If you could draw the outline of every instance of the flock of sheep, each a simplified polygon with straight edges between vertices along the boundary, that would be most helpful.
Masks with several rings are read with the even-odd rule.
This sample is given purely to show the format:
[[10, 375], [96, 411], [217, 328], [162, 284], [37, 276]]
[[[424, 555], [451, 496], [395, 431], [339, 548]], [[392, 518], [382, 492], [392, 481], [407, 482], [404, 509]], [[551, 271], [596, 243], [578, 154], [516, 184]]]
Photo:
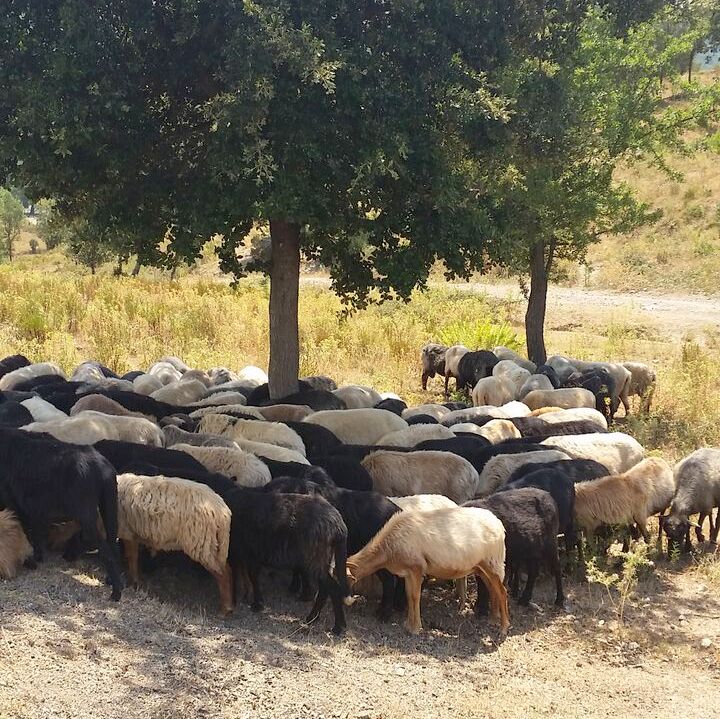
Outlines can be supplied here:
[[583, 568], [582, 536], [596, 541], [607, 528], [624, 527], [623, 539], [648, 537], [647, 518], [659, 513], [670, 549], [679, 542], [689, 549], [692, 525], [702, 542], [701, 524], [709, 517], [711, 542], [717, 540], [718, 526], [711, 509], [720, 505], [720, 450], [700, 449], [673, 468], [660, 458], [645, 458], [642, 446], [628, 435], [608, 429], [621, 402], [628, 412], [630, 395], [638, 394], [647, 412], [655, 385], [654, 371], [641, 364], [587, 363], [555, 356], [539, 368], [505, 347], [479, 351], [429, 344], [422, 349], [422, 385], [437, 373], [471, 394], [473, 405], [457, 402], [409, 407], [398, 396], [355, 385], [340, 387], [324, 375], [301, 379], [298, 392], [277, 402], [270, 399], [265, 372], [252, 366], [235, 373], [225, 368], [191, 369], [176, 357], [165, 357], [146, 370], [119, 376], [97, 362], [84, 362], [68, 379], [60, 367], [14, 355], [0, 361], [0, 576], [10, 580], [23, 564], [32, 570], [51, 543], [69, 560], [96, 549], [116, 601], [121, 598], [125, 576], [135, 586], [140, 581], [141, 551], [180, 551], [205, 568], [217, 582], [221, 611], [229, 614], [241, 597], [258, 611], [264, 604], [259, 575], [267, 567], [290, 572], [291, 590], [313, 604], [306, 622], [316, 621], [329, 597], [334, 611], [334, 633], [346, 630], [345, 608], [357, 593], [379, 594], [378, 618], [386, 621], [398, 607], [407, 606], [407, 629], [421, 631], [420, 598], [425, 577], [454, 581], [461, 605], [468, 599], [467, 577], [476, 578], [475, 612], [494, 616], [504, 634], [510, 624], [506, 584], [522, 605], [529, 604], [539, 572], [549, 570], [556, 582], [556, 605], [564, 602], [558, 538], [563, 537], [564, 551]]

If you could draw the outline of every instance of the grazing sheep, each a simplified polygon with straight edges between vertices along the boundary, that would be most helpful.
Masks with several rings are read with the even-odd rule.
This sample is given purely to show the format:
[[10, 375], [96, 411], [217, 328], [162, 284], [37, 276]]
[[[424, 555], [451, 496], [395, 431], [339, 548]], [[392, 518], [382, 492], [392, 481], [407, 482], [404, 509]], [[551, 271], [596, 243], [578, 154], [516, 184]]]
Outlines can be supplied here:
[[107, 376], [102, 371], [97, 363], [87, 361], [80, 364], [73, 372], [70, 378], [71, 381], [83, 382], [91, 384], [102, 384]]
[[202, 464], [187, 454], [176, 450], [132, 443], [108, 440], [102, 440], [93, 446], [102, 455], [112, 464], [118, 474], [133, 471], [129, 468], [141, 465], [157, 467], [166, 476], [174, 476], [184, 478], [189, 478], [187, 472], [197, 473], [206, 471]]
[[389, 500], [398, 506], [402, 511], [432, 511], [438, 509], [458, 507], [457, 503], [442, 495], [421, 494], [402, 497], [389, 497]]
[[239, 437], [235, 437], [233, 441], [237, 444], [238, 448], [262, 458], [267, 458], [282, 462], [294, 462], [302, 464], [310, 464], [304, 455], [290, 449], [274, 444], [243, 439]]
[[17, 354], [15, 355], [8, 356], [0, 360], [0, 378], [4, 377], [7, 374], [18, 369], [29, 366], [31, 363], [25, 356]]
[[532, 410], [550, 406], [560, 407], [564, 409], [585, 407], [594, 409], [596, 404], [595, 396], [588, 390], [580, 388], [563, 388], [561, 389], [545, 391], [541, 390], [535, 390], [529, 393], [523, 398], [523, 402]]
[[15, 577], [17, 570], [32, 554], [32, 548], [24, 532], [21, 524], [12, 511], [6, 509], [0, 511], [0, 578], [11, 579]]
[[[543, 367], [548, 367], [552, 369], [558, 381], [558, 386], [562, 385], [578, 368], [574, 363], [567, 358], [557, 355], [549, 357]], [[548, 373], [548, 377], [552, 380], [552, 376]]]
[[15, 389], [24, 382], [46, 376], [55, 376], [65, 380], [65, 374], [61, 368], [55, 364], [46, 362], [24, 366], [6, 373], [0, 377], [0, 390], [10, 390]]
[[133, 380], [133, 391], [144, 396], [149, 396], [156, 391], [160, 390], [164, 386], [158, 376], [149, 374], [142, 374], [134, 379]]
[[354, 409], [371, 408], [383, 400], [380, 394], [370, 387], [355, 385], [342, 386], [332, 392], [334, 395], [344, 402], [347, 409]]
[[165, 440], [165, 446], [169, 448], [177, 444], [187, 444], [197, 446], [226, 447], [233, 449], [237, 449], [237, 444], [231, 439], [226, 437], [210, 434], [202, 434], [194, 432], [188, 432], [169, 424], [162, 429]]
[[629, 395], [632, 376], [629, 370], [619, 363], [603, 362], [590, 362], [574, 359], [569, 359], [579, 372], [584, 372], [588, 370], [599, 369], [606, 370], [614, 380], [615, 384], [614, 393], [612, 399], [612, 406], [617, 409], [621, 400], [625, 408], [626, 413], [629, 412]]
[[404, 496], [420, 494], [440, 494], [446, 496], [459, 504], [475, 496], [479, 485], [478, 473], [468, 461], [459, 456], [445, 452], [430, 451], [402, 452], [381, 450], [370, 454], [362, 460], [362, 464], [372, 477], [374, 490], [386, 496]]
[[597, 431], [608, 431], [607, 421], [603, 415], [594, 408], [577, 408], [563, 409], [555, 407], [547, 407], [545, 411], [537, 410], [538, 414], [533, 416], [540, 416], [544, 422], [551, 424], [572, 422], [577, 421], [585, 421], [590, 422], [597, 426]]
[[390, 411], [399, 416], [402, 416], [403, 411], [407, 409], [407, 404], [402, 400], [398, 398], [384, 397], [381, 401], [374, 406], [374, 408]]
[[462, 434], [471, 434], [485, 438], [481, 431], [483, 427], [479, 424], [468, 422], [452, 425], [451, 430], [455, 435]]
[[[112, 465], [92, 448], [67, 444], [48, 437], [11, 429], [0, 429], [0, 506], [12, 510], [20, 521], [33, 549], [33, 563], [43, 561], [48, 527], [51, 522], [76, 520], [80, 525], [83, 542], [98, 549], [100, 559], [107, 571], [112, 588], [111, 599], [118, 602], [122, 592], [122, 584], [117, 553], [117, 493], [116, 474]], [[97, 526], [98, 511], [105, 531], [105, 539], [100, 536]]]
[[420, 600], [423, 578], [428, 575], [441, 579], [460, 579], [474, 573], [479, 583], [484, 583], [490, 595], [490, 605], [493, 615], [500, 623], [502, 633], [506, 632], [509, 626], [506, 589], [503, 584], [505, 559], [505, 532], [500, 520], [485, 509], [457, 507], [424, 512], [403, 511], [393, 516], [364, 549], [348, 558], [347, 565], [348, 575], [353, 583], [384, 569], [405, 579], [408, 612], [406, 626], [411, 633], [422, 631]]
[[322, 375], [315, 375], [313, 376], [305, 377], [301, 380], [313, 390], [318, 390], [330, 393], [338, 388], [336, 382], [330, 377]]
[[641, 411], [645, 413], [649, 412], [655, 390], [657, 377], [655, 371], [647, 365], [639, 362], [625, 362], [621, 365], [630, 372], [631, 376], [628, 392], [628, 398], [631, 396], [638, 396], [641, 400]]
[[480, 428], [478, 433], [493, 444], [498, 444], [501, 442], [512, 439], [516, 439], [522, 436], [510, 419], [493, 419]]
[[530, 416], [530, 409], [522, 402], [515, 400], [501, 406], [499, 409], [503, 411], [507, 418], [513, 419], [517, 417], [525, 417]]
[[156, 364], [162, 363], [171, 365], [174, 368], [182, 375], [190, 371], [190, 368], [183, 360], [176, 356], [165, 356], [160, 358]]
[[234, 391], [222, 391], [220, 392], [210, 393], [199, 401], [192, 405], [199, 408], [205, 407], [228, 405], [246, 405], [246, 396], [240, 392]]
[[332, 410], [318, 411], [306, 418], [304, 422], [323, 426], [333, 432], [340, 441], [351, 444], [374, 444], [384, 435], [394, 431], [399, 431], [408, 427], [407, 423], [401, 418], [389, 411], [370, 408], [366, 409]]
[[427, 382], [429, 378], [434, 378], [436, 375], [445, 376], [445, 357], [448, 347], [435, 343], [428, 343], [421, 348], [421, 361], [422, 371], [421, 382], [423, 391], [427, 391]]
[[609, 424], [613, 420], [619, 404], [617, 397], [615, 378], [605, 369], [599, 367], [572, 374], [565, 384], [564, 387], [580, 387], [591, 391], [595, 397], [596, 402], [595, 407], [606, 419]]
[[55, 406], [39, 397], [34, 397], [21, 401], [20, 404], [26, 408], [31, 414], [34, 421], [41, 422], [59, 419], [67, 419], [68, 415], [54, 407]]
[[[346, 627], [342, 600], [349, 596], [346, 572], [347, 544], [347, 529], [339, 512], [322, 497], [257, 491], [239, 487], [224, 494], [223, 498], [232, 512], [231, 534], [229, 560], [237, 575], [241, 569], [245, 572], [252, 587], [252, 610], [259, 611], [264, 607], [259, 581], [261, 569], [266, 566], [301, 573], [311, 586], [320, 587], [315, 602], [305, 622], [312, 623], [319, 615], [329, 595], [336, 615], [332, 633], [342, 634]], [[332, 560], [334, 559], [336, 579], [329, 574]]]
[[30, 411], [18, 402], [12, 401], [0, 402], [0, 428], [4, 427], [11, 428], [20, 428], [30, 424], [34, 421]]
[[565, 457], [563, 460], [557, 461], [543, 462], [538, 464], [526, 463], [514, 470], [508, 479], [507, 484], [520, 479], [533, 472], [541, 470], [551, 470], [556, 474], [564, 476], [574, 483], [583, 482], [608, 476], [608, 469], [603, 465], [593, 460], [578, 460]]
[[263, 370], [255, 366], [250, 365], [242, 368], [237, 374], [238, 380], [250, 384], [254, 384], [256, 387], [268, 383], [268, 376]]
[[415, 416], [422, 415], [428, 415], [439, 421], [451, 411], [448, 408], [439, 404], [423, 404], [421, 405], [405, 409], [401, 416], [407, 421]]
[[228, 427], [232, 422], [233, 418], [252, 418], [260, 420], [265, 419], [258, 408], [242, 405], [222, 405], [218, 406], [209, 406], [194, 410], [190, 414], [191, 419], [201, 420], [211, 417], [218, 417], [218, 420], [207, 420], [205, 429], [199, 431], [218, 433], [222, 430], [213, 430], [209, 429], [210, 425], [221, 427]]
[[389, 433], [385, 435], [378, 440], [378, 444], [384, 446], [413, 447], [423, 441], [437, 439], [445, 439], [454, 437], [454, 432], [447, 428], [438, 424], [420, 424], [411, 426], [405, 429]]
[[529, 376], [521, 387], [517, 396], [521, 401], [528, 394], [533, 391], [537, 390], [546, 392], [555, 389], [547, 376], [543, 374], [534, 374]]
[[622, 474], [641, 461], [644, 456], [644, 449], [635, 439], [623, 433], [616, 432], [612, 433], [557, 436], [542, 440], [540, 444], [561, 450], [574, 459], [592, 459], [599, 462], [607, 467], [610, 474]]
[[535, 437], [545, 439], [552, 436], [579, 434], [605, 433], [608, 431], [602, 428], [593, 422], [585, 420], [580, 420], [564, 422], [554, 422], [552, 423], [544, 421], [543, 417], [518, 417], [511, 420], [519, 430], [523, 437]]
[[322, 426], [302, 421], [297, 422], [287, 421], [287, 426], [298, 434], [303, 442], [306, 450], [306, 457], [313, 459], [327, 454], [342, 444], [333, 432]]
[[653, 514], [664, 512], [672, 500], [675, 487], [671, 467], [661, 458], [649, 458], [640, 462], [624, 473], [580, 483], [576, 485], [575, 517], [577, 526], [590, 536], [602, 525], [629, 525], [636, 524], [646, 543], [650, 541], [647, 529], [647, 518]]
[[531, 376], [530, 372], [517, 364], [511, 360], [501, 360], [493, 369], [493, 377], [501, 379], [512, 395], [512, 400], [518, 399], [521, 388]]
[[259, 408], [260, 413], [264, 419], [270, 422], [281, 422], [286, 423], [290, 421], [300, 423], [308, 416], [313, 413], [312, 409], [306, 405], [284, 404], [277, 404]]
[[501, 377], [490, 376], [480, 379], [472, 389], [471, 395], [472, 401], [474, 406], [500, 406], [514, 399], [513, 387]]
[[548, 450], [544, 451], [533, 451], [525, 453], [501, 454], [489, 458], [480, 474], [478, 490], [475, 497], [484, 497], [491, 494], [499, 487], [513, 477], [515, 471], [528, 465], [534, 465], [552, 462], [566, 461], [570, 458], [562, 452], [557, 450]]
[[480, 418], [487, 419], [507, 419], [507, 414], [499, 407], [485, 405], [450, 411], [440, 419], [441, 423], [448, 428], [455, 424], [460, 423], [470, 422]]
[[215, 388], [230, 383], [238, 381], [237, 375], [231, 370], [225, 367], [213, 367], [208, 370], [208, 374]]
[[431, 416], [426, 414], [415, 414], [410, 417], [406, 420], [409, 426], [421, 424], [439, 424], [438, 420]]
[[[684, 550], [689, 551], [691, 547], [690, 536], [690, 527], [694, 526], [698, 542], [703, 543], [702, 527], [705, 517], [709, 517], [710, 527], [710, 541], [716, 543], [720, 520], [716, 519], [714, 525], [712, 511], [714, 507], [720, 507], [720, 449], [712, 448], [703, 448], [697, 450], [679, 462], [674, 468], [674, 478], [676, 489], [670, 508], [670, 514], [662, 520], [663, 528], [668, 537], [668, 553], [685, 538]], [[697, 523], [691, 522], [688, 517], [696, 513], [700, 515]]]
[[343, 488], [361, 491], [368, 491], [373, 490], [373, 483], [372, 478], [366, 468], [361, 464], [360, 460], [351, 457], [341, 456], [327, 456], [315, 460], [314, 464], [324, 469], [336, 485]]
[[151, 397], [141, 395], [131, 391], [126, 391], [114, 389], [103, 389], [96, 392], [112, 399], [130, 411], [154, 418], [159, 420], [166, 416], [175, 414], [181, 410], [176, 406], [156, 400]]
[[500, 361], [493, 353], [486, 350], [481, 350], [477, 351], [471, 351], [464, 354], [458, 363], [458, 390], [464, 390], [471, 391], [480, 379], [492, 376], [493, 370], [495, 366]]
[[181, 551], [194, 561], [202, 565], [216, 580], [220, 596], [221, 611], [227, 615], [233, 611], [232, 590], [232, 574], [227, 563], [231, 523], [231, 512], [221, 497], [207, 487], [196, 482], [178, 478], [161, 476], [148, 477], [131, 474], [123, 474], [118, 477], [118, 534], [123, 541], [130, 581], [137, 586], [139, 579], [139, 546], [143, 545], [154, 551]]
[[[545, 566], [553, 575], [556, 583], [556, 606], [563, 606], [565, 598], [562, 585], [562, 576], [558, 552], [557, 537], [559, 529], [559, 517], [557, 507], [551, 496], [543, 490], [532, 488], [522, 488], [496, 494], [481, 500], [476, 500], [466, 503], [464, 507], [476, 507], [488, 510], [501, 521], [505, 529], [506, 565], [512, 596], [519, 595], [519, 572], [524, 568], [528, 575], [524, 590], [519, 599], [520, 604], [526, 606], [531, 602], [534, 585], [541, 567]], [[475, 612], [482, 613], [486, 612], [487, 595], [481, 591], [483, 585], [478, 585], [478, 598]]]
[[536, 371], [536, 365], [531, 361], [523, 357], [511, 349], [501, 346], [497, 346], [491, 351], [497, 356], [500, 361], [507, 360], [514, 362], [515, 364], [532, 374]]
[[143, 417], [147, 419], [148, 417], [138, 412], [132, 412], [114, 400], [104, 395], [98, 394], [91, 394], [83, 396], [76, 401], [70, 412], [70, 416], [75, 416], [83, 412], [92, 411], [108, 415]]
[[212, 385], [212, 381], [209, 376], [205, 371], [197, 369], [190, 369], [183, 373], [180, 382], [188, 382], [192, 380], [198, 381], [204, 385], [206, 392]]
[[445, 354], [444, 389], [444, 395], [447, 399], [449, 393], [448, 388], [449, 379], [452, 377], [456, 379], [456, 391], [460, 389], [459, 380], [459, 363], [462, 358], [470, 350], [463, 345], [457, 344], [448, 348]]
[[200, 380], [188, 380], [168, 384], [149, 395], [155, 400], [176, 406], [187, 406], [197, 402], [205, 397], [207, 388]]
[[166, 385], [178, 382], [182, 376], [182, 373], [175, 368], [172, 363], [164, 362], [158, 362], [149, 367], [147, 374], [155, 377], [160, 381], [162, 385]]
[[[543, 407], [536, 410], [531, 410], [530, 416], [535, 417], [540, 417], [546, 414], [557, 413], [567, 411], [560, 407]], [[563, 420], [557, 420], [560, 421], [565, 421]]]
[[235, 441], [240, 440], [270, 444], [285, 448], [305, 456], [306, 449], [299, 435], [284, 424], [275, 422], [259, 421], [244, 419], [233, 419], [232, 423], [222, 432], [223, 436], [229, 437]]
[[262, 487], [272, 480], [270, 471], [266, 465], [254, 455], [236, 448], [199, 446], [195, 446], [187, 444], [179, 444], [174, 446], [175, 450], [183, 452], [193, 457], [205, 467], [209, 472], [218, 473], [230, 478], [237, 484], [247, 487]]
[[550, 382], [553, 389], [559, 389], [562, 384], [560, 377], [554, 368], [547, 364], [538, 366], [534, 374], [537, 375], [544, 375]]

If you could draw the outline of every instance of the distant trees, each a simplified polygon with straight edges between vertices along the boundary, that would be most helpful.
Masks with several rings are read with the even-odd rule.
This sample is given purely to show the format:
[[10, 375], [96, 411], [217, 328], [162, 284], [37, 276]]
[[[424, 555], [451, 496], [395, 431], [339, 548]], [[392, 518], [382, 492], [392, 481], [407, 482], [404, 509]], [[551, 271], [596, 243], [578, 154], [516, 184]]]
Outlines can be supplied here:
[[7, 257], [11, 262], [14, 254], [14, 245], [20, 234], [24, 217], [24, 211], [22, 203], [8, 190], [4, 188], [0, 188], [0, 257]]

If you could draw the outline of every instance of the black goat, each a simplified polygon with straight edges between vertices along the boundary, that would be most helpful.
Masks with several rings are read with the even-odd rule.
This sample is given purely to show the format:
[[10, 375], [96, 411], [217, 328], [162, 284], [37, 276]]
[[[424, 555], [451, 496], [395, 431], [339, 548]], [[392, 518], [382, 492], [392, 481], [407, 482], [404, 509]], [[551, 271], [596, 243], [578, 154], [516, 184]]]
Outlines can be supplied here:
[[609, 472], [607, 468], [597, 461], [584, 459], [573, 459], [533, 464], [528, 463], [521, 466], [514, 470], [507, 481], [510, 482], [520, 479], [531, 473], [544, 469], [551, 470], [561, 474], [571, 480], [575, 483], [593, 480], [602, 477], [608, 476]]
[[445, 353], [449, 347], [435, 343], [427, 343], [421, 350], [421, 359], [422, 371], [421, 382], [423, 390], [427, 390], [427, 382], [429, 378], [434, 378], [436, 375], [445, 376]]
[[467, 352], [462, 356], [458, 364], [458, 376], [457, 385], [459, 390], [464, 390], [471, 391], [480, 379], [491, 376], [494, 367], [499, 361], [496, 355], [489, 351], [485, 350]]

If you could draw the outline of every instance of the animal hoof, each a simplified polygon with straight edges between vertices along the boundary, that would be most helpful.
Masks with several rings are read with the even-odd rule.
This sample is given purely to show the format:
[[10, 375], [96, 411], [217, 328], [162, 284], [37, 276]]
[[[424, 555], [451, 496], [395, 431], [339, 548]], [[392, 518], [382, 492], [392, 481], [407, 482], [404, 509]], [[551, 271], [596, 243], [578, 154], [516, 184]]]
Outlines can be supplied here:
[[121, 598], [121, 591], [119, 590], [114, 590], [112, 591], [110, 599], [114, 602], [119, 602]]
[[34, 558], [29, 558], [24, 561], [24, 567], [30, 570], [34, 570], [37, 569], [37, 563]]
[[344, 635], [346, 631], [346, 626], [342, 625], [335, 625], [332, 629], [332, 633], [336, 636], [340, 637]]

